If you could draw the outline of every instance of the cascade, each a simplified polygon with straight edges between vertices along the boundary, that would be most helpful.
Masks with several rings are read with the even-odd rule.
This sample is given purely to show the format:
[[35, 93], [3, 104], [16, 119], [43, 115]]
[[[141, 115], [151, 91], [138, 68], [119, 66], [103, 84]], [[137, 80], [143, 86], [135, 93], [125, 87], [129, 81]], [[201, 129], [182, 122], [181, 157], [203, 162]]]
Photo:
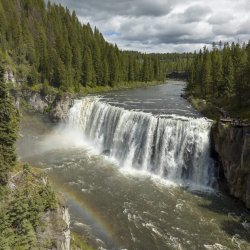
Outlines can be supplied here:
[[194, 183], [192, 184], [211, 186], [213, 182], [213, 161], [210, 157], [210, 136], [211, 122], [205, 118], [199, 118], [181, 117], [173, 115], [164, 117], [138, 111], [126, 110], [122, 108], [113, 106], [100, 100], [100, 98], [91, 96], [75, 101], [74, 105], [69, 112], [69, 118], [68, 125], [73, 129], [77, 129], [81, 131], [85, 139], [92, 147], [97, 148], [99, 152], [117, 160], [120, 166], [124, 168], [134, 168], [138, 170], [142, 170], [172, 181], [179, 183]]

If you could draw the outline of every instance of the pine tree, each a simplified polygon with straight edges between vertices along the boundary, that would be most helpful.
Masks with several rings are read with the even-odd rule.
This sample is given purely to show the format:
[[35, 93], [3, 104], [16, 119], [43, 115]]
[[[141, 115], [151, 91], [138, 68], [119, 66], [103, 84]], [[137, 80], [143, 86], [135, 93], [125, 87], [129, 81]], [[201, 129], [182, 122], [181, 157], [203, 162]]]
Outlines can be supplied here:
[[93, 45], [93, 49], [92, 50], [93, 54], [92, 55], [93, 61], [93, 65], [95, 73], [95, 81], [97, 85], [103, 85], [103, 75], [101, 63], [101, 55], [99, 46], [96, 40]]
[[245, 79], [245, 70], [247, 63], [247, 58], [246, 51], [241, 49], [239, 45], [240, 44], [236, 44], [232, 50], [233, 56], [233, 60], [235, 72], [235, 85], [234, 83], [235, 93], [237, 98], [238, 104], [241, 107], [243, 104], [244, 91]]
[[16, 160], [15, 147], [15, 143], [17, 138], [18, 130], [18, 124], [19, 118], [17, 110], [13, 107], [13, 101], [8, 92], [7, 85], [3, 81], [4, 70], [2, 65], [0, 62], [0, 121], [0, 185], [6, 184], [7, 182], [8, 173], [14, 165]]
[[131, 82], [135, 80], [134, 64], [133, 61], [132, 56], [129, 57], [128, 73], [128, 81]]
[[218, 90], [222, 83], [222, 77], [223, 73], [222, 64], [222, 60], [221, 53], [216, 49], [214, 49], [211, 54], [212, 69], [211, 70], [211, 86], [210, 88], [213, 98], [216, 98], [218, 95]]
[[106, 58], [105, 57], [103, 64], [103, 85], [106, 86], [108, 85], [110, 79], [109, 78], [109, 68], [108, 63]]
[[83, 63], [82, 68], [83, 66], [82, 73], [82, 84], [83, 86], [87, 86], [94, 87], [96, 84], [96, 80], [95, 73], [94, 69], [92, 56], [91, 52], [89, 48], [87, 48], [85, 52], [84, 58], [83, 59]]
[[148, 82], [150, 77], [149, 66], [149, 59], [145, 56], [143, 60], [143, 62], [141, 72], [141, 80], [147, 83]]
[[230, 49], [227, 44], [226, 46], [225, 44], [223, 51], [223, 78], [222, 83], [218, 88], [218, 94], [219, 96], [223, 96], [225, 93], [228, 97], [232, 94], [234, 86], [234, 68], [231, 55]]
[[17, 242], [16, 242], [15, 246], [18, 250], [18, 248], [25, 249], [29, 250], [30, 249], [38, 250], [38, 244], [35, 231], [32, 225], [29, 220], [25, 219], [20, 223], [20, 232], [21, 236], [19, 237]]
[[245, 94], [245, 104], [246, 106], [250, 106], [250, 41], [249, 41], [246, 47], [246, 49], [247, 61], [245, 70], [246, 78], [246, 87], [244, 92]]
[[209, 52], [205, 47], [204, 50], [204, 54], [202, 66], [201, 73], [202, 71], [202, 76], [201, 80], [202, 85], [201, 86], [201, 90], [203, 98], [205, 98], [207, 96], [208, 92], [208, 88], [211, 82], [211, 58]]
[[109, 54], [109, 70], [110, 68], [109, 72], [110, 74], [109, 79], [110, 81], [109, 80], [109, 84], [112, 88], [118, 81], [119, 77], [119, 72], [118, 59], [116, 54], [114, 50], [111, 50]]

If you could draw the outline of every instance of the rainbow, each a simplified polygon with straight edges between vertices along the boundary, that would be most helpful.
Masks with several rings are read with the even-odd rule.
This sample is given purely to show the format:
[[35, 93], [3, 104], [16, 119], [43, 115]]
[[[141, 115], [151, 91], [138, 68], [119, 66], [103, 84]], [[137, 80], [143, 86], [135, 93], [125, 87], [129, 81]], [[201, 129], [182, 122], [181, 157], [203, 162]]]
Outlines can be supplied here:
[[112, 224], [108, 223], [107, 219], [103, 217], [95, 206], [85, 197], [83, 193], [79, 194], [74, 188], [64, 183], [60, 180], [54, 176], [49, 176], [50, 182], [53, 188], [58, 192], [63, 194], [63, 196], [70, 205], [70, 207], [72, 206], [77, 214], [92, 226], [97, 233], [97, 237], [100, 236], [110, 243], [116, 247], [120, 245], [117, 240], [114, 234]]

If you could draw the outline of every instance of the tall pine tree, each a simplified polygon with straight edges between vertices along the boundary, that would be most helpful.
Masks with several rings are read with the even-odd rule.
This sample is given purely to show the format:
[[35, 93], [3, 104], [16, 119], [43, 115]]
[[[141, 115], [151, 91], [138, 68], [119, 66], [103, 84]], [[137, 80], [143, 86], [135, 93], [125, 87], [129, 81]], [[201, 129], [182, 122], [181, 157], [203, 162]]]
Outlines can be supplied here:
[[6, 184], [8, 179], [8, 173], [14, 165], [16, 160], [15, 147], [15, 143], [17, 138], [18, 132], [18, 124], [19, 118], [18, 113], [13, 104], [13, 101], [8, 91], [7, 85], [3, 82], [4, 70], [3, 66], [0, 62], [0, 121], [0, 185]]

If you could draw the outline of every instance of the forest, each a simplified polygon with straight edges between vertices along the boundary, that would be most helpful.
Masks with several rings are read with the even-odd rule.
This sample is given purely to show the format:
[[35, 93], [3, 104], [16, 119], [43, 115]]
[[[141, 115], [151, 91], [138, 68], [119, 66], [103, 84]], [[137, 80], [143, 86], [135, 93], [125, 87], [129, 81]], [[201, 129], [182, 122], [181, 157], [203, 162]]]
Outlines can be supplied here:
[[14, 71], [15, 75], [20, 82], [26, 83], [30, 86], [38, 84], [43, 84], [43, 86], [51, 86], [66, 91], [78, 92], [82, 87], [109, 86], [113, 87], [115, 85], [122, 82], [139, 82], [162, 81], [165, 79], [167, 71], [179, 70], [185, 70], [190, 63], [191, 54], [187, 53], [179, 54], [145, 54], [138, 52], [119, 50], [117, 46], [106, 42], [103, 36], [96, 27], [93, 30], [89, 23], [85, 25], [80, 23], [74, 11], [72, 12], [60, 5], [50, 3], [46, 4], [43, 0], [2, 0], [0, 3], [0, 55], [9, 69]]
[[228, 113], [234, 117], [246, 118], [250, 117], [249, 109], [250, 105], [250, 41], [248, 44], [244, 43], [243, 44], [235, 43], [230, 44], [225, 42], [224, 46], [221, 42], [217, 46], [214, 42], [212, 50], [208, 50], [206, 47], [197, 53], [195, 51], [193, 58], [192, 63], [189, 69], [189, 81], [188, 90], [191, 95], [204, 99], [224, 108]]

